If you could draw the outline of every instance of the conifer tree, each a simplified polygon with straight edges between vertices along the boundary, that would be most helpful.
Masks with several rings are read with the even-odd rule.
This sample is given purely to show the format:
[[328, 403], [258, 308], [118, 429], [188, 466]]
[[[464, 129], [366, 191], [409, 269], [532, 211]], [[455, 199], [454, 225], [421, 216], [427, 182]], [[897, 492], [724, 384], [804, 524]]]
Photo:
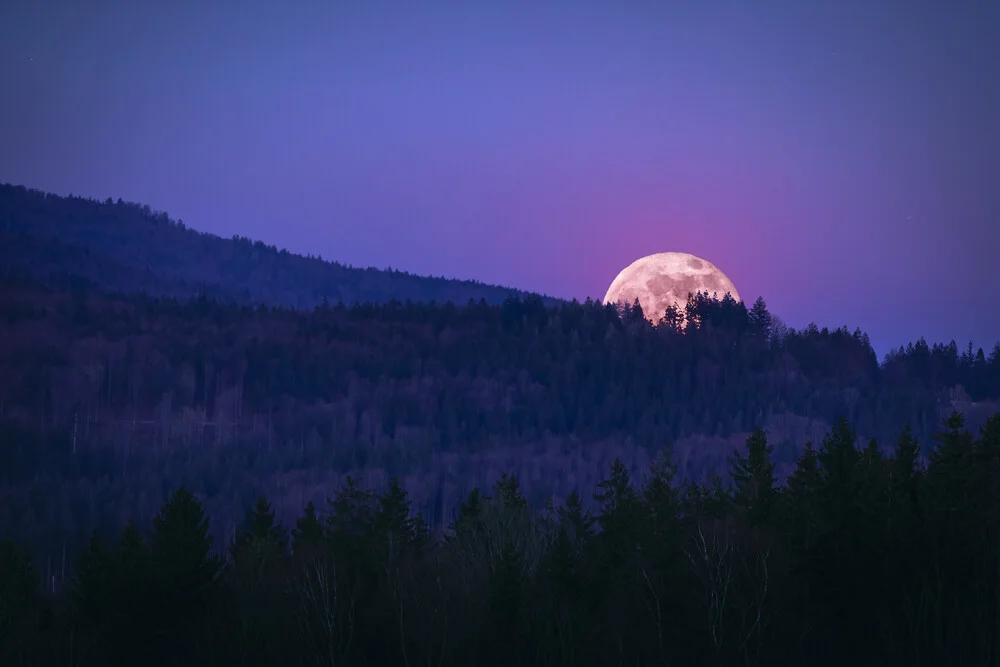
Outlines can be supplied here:
[[914, 513], [919, 511], [919, 485], [922, 472], [919, 466], [919, 459], [920, 447], [913, 435], [911, 427], [907, 424], [894, 446], [889, 463], [889, 492], [893, 516], [908, 518]]
[[598, 484], [598, 490], [593, 498], [601, 505], [601, 511], [598, 520], [603, 530], [613, 529], [617, 523], [628, 517], [628, 513], [633, 512], [636, 499], [635, 491], [632, 486], [627, 469], [621, 461], [616, 458], [612, 465], [610, 476]]
[[260, 495], [253, 506], [248, 510], [242, 526], [238, 527], [237, 531], [230, 545], [230, 554], [235, 563], [247, 557], [259, 562], [268, 561], [286, 553], [288, 542], [286, 529], [275, 521], [275, 513], [270, 504], [263, 495]]
[[855, 444], [857, 437], [856, 432], [845, 419], [841, 418], [835, 424], [832, 430], [824, 439], [818, 454], [818, 460], [825, 486], [829, 489], [833, 489], [839, 492], [846, 492], [850, 490], [856, 475], [856, 469], [860, 456]]
[[594, 518], [584, 510], [579, 494], [574, 490], [555, 511], [555, 522], [552, 528], [551, 541], [545, 556], [544, 571], [548, 581], [553, 587], [557, 600], [564, 595], [578, 593], [577, 581], [579, 569], [593, 535]]
[[130, 521], [120, 533], [117, 547], [115, 593], [127, 616], [133, 611], [142, 607], [150, 585], [150, 555], [149, 548], [135, 521]]
[[748, 314], [748, 321], [752, 331], [766, 339], [770, 336], [772, 323], [772, 318], [768, 310], [763, 297], [758, 297]]
[[967, 500], [972, 487], [971, 478], [974, 468], [975, 454], [974, 439], [971, 433], [966, 429], [964, 415], [954, 410], [944, 423], [947, 430], [934, 438], [939, 444], [931, 453], [927, 474], [930, 492], [934, 495], [933, 505], [939, 510], [957, 518], [961, 507], [968, 507]]
[[179, 619], [203, 602], [214, 584], [221, 567], [221, 561], [211, 553], [211, 537], [209, 533], [209, 518], [205, 515], [202, 505], [188, 489], [182, 487], [171, 496], [154, 519], [150, 538], [149, 555], [157, 602], [163, 606], [164, 613]]
[[648, 516], [651, 523], [651, 531], [654, 536], [658, 535], [667, 530], [677, 517], [680, 509], [678, 492], [674, 487], [674, 482], [677, 474], [669, 448], [659, 454], [652, 464], [646, 481], [642, 490], [642, 501], [647, 510]]
[[449, 528], [455, 538], [481, 530], [483, 518], [492, 498], [482, 494], [479, 488], [474, 488], [468, 495], [466, 499], [459, 503], [456, 517]]
[[666, 309], [664, 314], [657, 325], [669, 333], [679, 333], [683, 331], [684, 314], [676, 303], [671, 303]]
[[891, 469], [894, 481], [905, 486], [914, 482], [919, 474], [919, 464], [920, 446], [913, 434], [911, 425], [907, 424], [893, 447], [891, 462]]
[[349, 542], [351, 538], [361, 538], [369, 534], [371, 530], [375, 507], [375, 498], [371, 491], [362, 488], [360, 479], [347, 475], [344, 484], [333, 499], [328, 501], [332, 513], [327, 519], [328, 528], [332, 537], [342, 543]]
[[811, 549], [815, 539], [819, 521], [818, 504], [822, 475], [819, 464], [819, 455], [812, 442], [807, 442], [793, 472], [788, 478], [783, 496], [783, 514], [788, 534], [794, 549], [798, 551]]
[[324, 537], [324, 528], [317, 514], [315, 506], [310, 500], [304, 510], [304, 515], [297, 520], [296, 525], [292, 532], [292, 554], [300, 555], [310, 551], [318, 550], [322, 545]]
[[737, 449], [730, 459], [730, 475], [734, 486], [733, 491], [734, 503], [738, 510], [744, 514], [751, 525], [758, 526], [770, 520], [777, 494], [775, 472], [775, 466], [772, 460], [773, 447], [769, 445], [764, 431], [759, 427], [754, 429], [746, 441], [747, 453], [744, 457]]
[[377, 536], [382, 556], [387, 566], [397, 561], [403, 553], [414, 545], [416, 538], [416, 521], [411, 515], [411, 504], [406, 491], [402, 487], [397, 478], [393, 477], [386, 491], [378, 496], [373, 518], [373, 528]]
[[576, 540], [580, 540], [585, 542], [593, 537], [593, 527], [595, 520], [593, 516], [583, 508], [582, 501], [577, 491], [573, 490], [567, 497], [564, 504], [557, 509], [557, 514], [561, 525], [565, 526], [571, 533], [571, 537]]
[[684, 486], [680, 496], [680, 505], [683, 516], [689, 519], [706, 518], [720, 519], [726, 517], [731, 508], [732, 501], [721, 477], [717, 474], [713, 474], [706, 482], [698, 483], [693, 481]]
[[158, 610], [155, 605], [159, 604], [157, 581], [151, 569], [151, 556], [148, 544], [135, 522], [131, 520], [119, 534], [114, 562], [114, 577], [111, 593], [113, 597], [112, 632], [111, 641], [114, 654], [125, 660], [141, 660], [146, 646], [152, 639], [151, 632], [160, 623], [157, 619]]
[[84, 619], [98, 626], [103, 626], [107, 623], [117, 601], [113, 598], [117, 588], [115, 579], [118, 571], [115, 555], [110, 545], [95, 532], [76, 559], [75, 574], [70, 587], [70, 592]]
[[612, 581], [624, 576], [623, 567], [635, 554], [639, 548], [643, 521], [642, 511], [636, 491], [632, 485], [627, 469], [619, 459], [615, 459], [608, 478], [599, 483], [594, 498], [601, 505], [597, 519], [601, 532], [598, 539], [600, 570], [601, 575], [606, 578], [605, 583], [611, 585]]
[[522, 494], [520, 488], [520, 482], [516, 476], [503, 473], [495, 485], [496, 497], [500, 504], [506, 509], [517, 512], [527, 510], [528, 506], [527, 501]]

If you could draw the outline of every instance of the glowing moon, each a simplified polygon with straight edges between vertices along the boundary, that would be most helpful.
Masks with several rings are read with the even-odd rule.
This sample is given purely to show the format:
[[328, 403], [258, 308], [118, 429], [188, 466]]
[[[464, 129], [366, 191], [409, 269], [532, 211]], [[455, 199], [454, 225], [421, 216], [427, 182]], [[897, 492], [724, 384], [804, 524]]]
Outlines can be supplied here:
[[669, 305], [674, 304], [683, 311], [689, 293], [706, 292], [710, 295], [717, 294], [720, 299], [728, 292], [736, 301], [741, 299], [731, 280], [712, 263], [702, 258], [687, 253], [666, 252], [647, 256], [637, 260], [620, 272], [610, 286], [604, 298], [604, 303], [617, 303], [623, 301], [632, 304], [637, 298], [646, 318], [655, 323], [663, 316]]

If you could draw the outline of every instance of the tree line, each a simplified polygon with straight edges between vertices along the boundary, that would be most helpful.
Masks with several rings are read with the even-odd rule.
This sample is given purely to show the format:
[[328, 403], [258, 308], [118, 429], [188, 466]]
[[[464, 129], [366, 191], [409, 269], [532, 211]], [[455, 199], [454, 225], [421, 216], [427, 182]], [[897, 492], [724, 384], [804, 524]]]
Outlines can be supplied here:
[[0, 333], [0, 356], [6, 368], [0, 378], [0, 417], [66, 428], [74, 419], [91, 422], [111, 416], [149, 422], [188, 409], [204, 413], [204, 420], [236, 425], [267, 414], [273, 438], [282, 441], [323, 430], [313, 420], [335, 414], [343, 427], [336, 436], [375, 448], [408, 432], [407, 448], [476, 449], [497, 438], [516, 443], [550, 435], [605, 437], [625, 433], [657, 445], [691, 434], [747, 432], [766, 415], [780, 411], [812, 415], [829, 423], [844, 415], [862, 432], [886, 439], [908, 421], [922, 439], [936, 428], [943, 393], [978, 401], [1000, 399], [1000, 343], [989, 352], [921, 341], [893, 352], [880, 364], [864, 332], [810, 326], [798, 332], [779, 323], [760, 298], [750, 307], [727, 296], [692, 295], [683, 310], [672, 307], [653, 326], [637, 304], [623, 309], [590, 301], [548, 308], [540, 298], [509, 299], [496, 307], [480, 300], [459, 308], [452, 303], [323, 304], [310, 311], [234, 305], [202, 297], [183, 301], [132, 295], [108, 296], [83, 289], [56, 290], [4, 281], [0, 286], [5, 328]]
[[684, 480], [705, 481], [725, 471], [725, 456], [755, 425], [767, 429], [780, 478], [791, 472], [804, 444], [843, 416], [863, 435], [889, 443], [908, 422], [925, 455], [938, 424], [955, 405], [977, 429], [1000, 394], [1000, 353], [917, 342], [879, 362], [863, 332], [783, 327], [761, 300], [751, 305], [697, 294], [652, 325], [635, 306], [621, 309], [592, 302], [549, 307], [539, 299], [510, 299], [500, 305], [399, 303], [347, 305], [326, 303], [310, 311], [233, 304], [204, 297], [182, 300], [47, 287], [31, 282], [0, 281], [0, 531], [34, 545], [45, 573], [63, 575], [64, 553], [78, 550], [93, 529], [119, 530], [132, 516], [146, 522], [157, 512], [165, 491], [184, 485], [202, 495], [213, 518], [228, 533], [250, 497], [264, 491], [286, 521], [309, 499], [316, 502], [347, 473], [362, 474], [371, 481], [398, 476], [430, 523], [440, 524], [473, 485], [489, 486], [503, 469], [533, 480], [524, 493], [535, 503], [597, 484], [615, 456], [639, 467], [670, 442]]
[[5, 540], [0, 547], [0, 660], [11, 665], [573, 665], [1000, 665], [1000, 413], [973, 435], [956, 412], [946, 422], [925, 465], [909, 428], [887, 448], [872, 440], [858, 446], [856, 430], [840, 420], [817, 446], [808, 445], [785, 484], [777, 482], [772, 447], [758, 428], [729, 460], [727, 476], [698, 484], [679, 481], [668, 450], [646, 471], [630, 471], [617, 461], [594, 492], [596, 511], [589, 512], [576, 492], [557, 506], [532, 507], [515, 476], [505, 475], [489, 490], [472, 490], [446, 530], [432, 530], [396, 481], [377, 494], [350, 477], [322, 509], [309, 503], [290, 531], [281, 525], [265, 497], [255, 500], [223, 554], [211, 550], [210, 523], [199, 498], [183, 487], [173, 493], [147, 527], [131, 523], [112, 539], [96, 533], [74, 559], [71, 584], [54, 596], [44, 591], [28, 552]]
[[70, 195], [65, 197], [20, 186], [0, 184], [0, 275], [22, 275], [60, 284], [68, 278], [86, 281], [98, 289], [184, 298], [200, 291], [230, 302], [312, 308], [325, 298], [347, 302], [386, 302], [392, 299], [465, 303], [471, 298], [497, 304], [510, 295], [526, 296], [527, 292], [473, 281], [417, 275], [390, 269], [361, 268], [324, 260], [321, 256], [295, 254], [271, 244], [238, 235], [226, 239], [187, 227], [182, 220], [171, 219], [166, 212], [153, 210], [147, 205], [111, 198], [103, 200]]

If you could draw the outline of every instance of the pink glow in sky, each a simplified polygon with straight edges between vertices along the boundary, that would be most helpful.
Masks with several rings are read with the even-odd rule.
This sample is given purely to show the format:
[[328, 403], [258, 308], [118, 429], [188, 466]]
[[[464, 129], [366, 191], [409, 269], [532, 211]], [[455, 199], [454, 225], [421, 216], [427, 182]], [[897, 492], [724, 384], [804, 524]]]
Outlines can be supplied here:
[[861, 326], [881, 351], [919, 337], [991, 345], [1000, 335], [1000, 68], [1000, 4], [993, 2], [795, 2], [728, 0], [684, 3], [536, 2], [149, 2], [6, 2], [0, 10], [0, 180], [51, 191], [140, 201], [220, 236], [239, 234], [348, 263], [475, 279], [571, 298], [600, 297], [620, 270], [640, 256], [662, 251], [688, 251], [718, 264], [750, 302], [759, 294], [792, 325]]

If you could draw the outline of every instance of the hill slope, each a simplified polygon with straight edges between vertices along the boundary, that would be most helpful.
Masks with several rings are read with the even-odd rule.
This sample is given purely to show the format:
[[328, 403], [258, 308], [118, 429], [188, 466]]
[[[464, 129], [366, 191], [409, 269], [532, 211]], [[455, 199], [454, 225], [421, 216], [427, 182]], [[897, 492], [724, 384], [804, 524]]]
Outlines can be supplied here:
[[[242, 303], [261, 303], [308, 309], [324, 301], [349, 303], [401, 301], [466, 303], [470, 300], [498, 304], [510, 295], [527, 296], [526, 292], [472, 281], [420, 276], [394, 270], [362, 269], [299, 255], [242, 237], [227, 239], [193, 230], [146, 206], [127, 202], [58, 196], [6, 183], [0, 186], [0, 270], [4, 275], [29, 276], [49, 281], [77, 277], [109, 291], [144, 292], [156, 295], [179, 296], [201, 293]], [[550, 306], [558, 300], [545, 298]]]
[[111, 297], [82, 290], [58, 290], [0, 280], [0, 533], [37, 534], [56, 524], [79, 526], [81, 541], [97, 523], [122, 520], [125, 508], [146, 520], [162, 501], [162, 492], [183, 483], [207, 497], [214, 516], [232, 518], [252, 495], [265, 489], [282, 514], [296, 513], [309, 498], [320, 504], [345, 473], [360, 474], [376, 487], [390, 474], [399, 474], [419, 507], [441, 522], [472, 485], [490, 486], [501, 471], [516, 472], [533, 502], [594, 488], [616, 457], [639, 472], [670, 442], [682, 478], [702, 480], [725, 469], [726, 459], [755, 425], [765, 427], [781, 472], [785, 475], [807, 439], [818, 443], [837, 417], [847, 417], [862, 436], [890, 445], [908, 422], [925, 447], [952, 408], [968, 413], [973, 430], [1000, 407], [1000, 346], [988, 354], [960, 354], [956, 346], [915, 345], [879, 364], [864, 335], [843, 330], [769, 333], [768, 317], [734, 302], [692, 304], [696, 326], [685, 332], [651, 325], [639, 315], [591, 303], [546, 308], [538, 298], [467, 307], [392, 304], [298, 310], [240, 307], [201, 299], [182, 302], [131, 295]]

